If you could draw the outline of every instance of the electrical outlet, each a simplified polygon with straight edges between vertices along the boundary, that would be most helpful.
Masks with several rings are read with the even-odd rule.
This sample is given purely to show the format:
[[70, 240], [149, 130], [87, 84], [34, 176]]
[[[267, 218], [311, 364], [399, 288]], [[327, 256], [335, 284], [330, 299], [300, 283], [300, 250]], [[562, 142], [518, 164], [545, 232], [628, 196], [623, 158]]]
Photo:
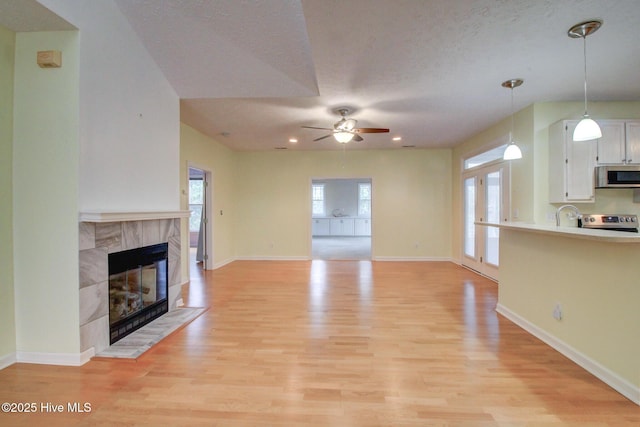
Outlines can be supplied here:
[[561, 304], [559, 303], [557, 303], [553, 311], [553, 317], [558, 321], [562, 320], [563, 315], [562, 310]]

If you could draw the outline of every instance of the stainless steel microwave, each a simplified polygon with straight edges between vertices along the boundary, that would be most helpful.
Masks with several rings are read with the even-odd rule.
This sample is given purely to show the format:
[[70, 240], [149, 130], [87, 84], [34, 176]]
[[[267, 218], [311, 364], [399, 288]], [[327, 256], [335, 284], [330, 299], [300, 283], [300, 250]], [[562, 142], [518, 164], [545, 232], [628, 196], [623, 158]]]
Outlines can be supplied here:
[[640, 188], [640, 166], [619, 165], [621, 166], [602, 166], [596, 167], [596, 188]]

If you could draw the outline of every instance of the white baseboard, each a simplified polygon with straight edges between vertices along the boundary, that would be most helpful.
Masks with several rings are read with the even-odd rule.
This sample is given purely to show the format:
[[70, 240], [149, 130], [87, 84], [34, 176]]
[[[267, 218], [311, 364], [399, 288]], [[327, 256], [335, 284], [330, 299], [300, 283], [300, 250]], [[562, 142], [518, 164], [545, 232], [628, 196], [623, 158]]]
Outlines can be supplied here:
[[234, 260], [235, 262], [235, 258], [230, 258], [223, 261], [216, 263], [213, 265], [213, 269], [215, 270], [233, 262]]
[[0, 370], [1, 370], [17, 362], [16, 355], [15, 353], [11, 353], [0, 357]]
[[93, 347], [81, 353], [53, 353], [31, 352], [24, 352], [20, 351], [16, 352], [16, 362], [21, 363], [44, 364], [50, 365], [73, 366], [80, 366], [88, 362], [95, 354], [95, 350]]
[[598, 378], [618, 392], [636, 404], [640, 406], [640, 387], [633, 384], [621, 377], [604, 366], [578, 351], [563, 341], [552, 335], [500, 304], [495, 308], [497, 312], [539, 339], [565, 356]]
[[236, 257], [235, 260], [242, 261], [308, 261], [311, 259], [306, 256], [252, 256], [246, 257], [240, 256], [242, 257]]
[[453, 260], [448, 257], [404, 257], [382, 256], [377, 257], [373, 257], [373, 261], [396, 262], [450, 262]]
[[[235, 261], [308, 261], [312, 258], [305, 256], [241, 256], [235, 258], [229, 259], [214, 265], [214, 269], [217, 269]], [[383, 256], [381, 257], [372, 257], [372, 261], [407, 262], [405, 261], [426, 262], [450, 262], [457, 263], [456, 260], [449, 257], [393, 257]]]

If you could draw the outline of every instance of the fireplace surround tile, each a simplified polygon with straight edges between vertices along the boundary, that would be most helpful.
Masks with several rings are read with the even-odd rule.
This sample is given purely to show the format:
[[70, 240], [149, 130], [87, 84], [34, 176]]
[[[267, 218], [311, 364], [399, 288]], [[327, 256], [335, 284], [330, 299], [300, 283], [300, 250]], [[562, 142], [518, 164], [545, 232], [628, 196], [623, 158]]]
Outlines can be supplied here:
[[122, 249], [125, 250], [137, 248], [143, 246], [143, 241], [142, 237], [143, 233], [143, 226], [141, 221], [128, 221], [122, 223]]
[[107, 314], [80, 327], [80, 343], [82, 352], [86, 351], [93, 347], [95, 352], [96, 353], [100, 352], [109, 347], [109, 317]]
[[147, 246], [160, 243], [162, 242], [160, 234], [160, 225], [159, 221], [144, 221], [143, 224], [143, 246]]
[[95, 248], [95, 224], [91, 223], [81, 222], [79, 225], [79, 250], [91, 249]]
[[79, 253], [79, 284], [81, 289], [94, 284], [108, 280], [108, 259], [107, 248], [103, 247], [81, 250]]
[[174, 221], [170, 219], [159, 220], [160, 233], [160, 237], [162, 242], [168, 242], [170, 237], [174, 236]]
[[108, 315], [108, 306], [106, 303], [108, 300], [108, 281], [104, 281], [99, 283], [89, 286], [80, 289], [80, 325], [84, 325], [103, 316]]
[[109, 253], [117, 252], [123, 250], [122, 245], [122, 226], [120, 222], [113, 223], [95, 223], [96, 233], [96, 238], [95, 247], [106, 247]]
[[181, 252], [181, 248], [180, 235], [176, 236], [173, 236], [168, 239], [169, 277], [169, 284], [172, 285], [180, 284], [181, 264], [180, 265]]

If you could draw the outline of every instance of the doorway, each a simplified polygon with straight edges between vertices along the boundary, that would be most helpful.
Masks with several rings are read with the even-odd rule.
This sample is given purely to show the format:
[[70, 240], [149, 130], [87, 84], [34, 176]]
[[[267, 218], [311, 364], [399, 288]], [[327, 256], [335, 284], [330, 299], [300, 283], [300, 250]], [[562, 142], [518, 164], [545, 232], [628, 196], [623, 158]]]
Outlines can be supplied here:
[[332, 179], [313, 179], [311, 185], [311, 246], [312, 259], [331, 260], [370, 260], [372, 248], [372, 178], [334, 178]]
[[210, 201], [211, 197], [210, 184], [210, 172], [196, 167], [191, 166], [188, 168], [189, 174], [189, 178], [188, 195], [190, 215], [189, 222], [189, 243], [190, 267], [194, 266], [204, 269], [211, 269], [211, 229], [209, 221]]
[[476, 225], [476, 222], [499, 223], [504, 219], [508, 204], [509, 163], [498, 161], [486, 165], [475, 167], [464, 172], [463, 181], [463, 248], [462, 265], [474, 270], [497, 281], [499, 277], [499, 227]]

